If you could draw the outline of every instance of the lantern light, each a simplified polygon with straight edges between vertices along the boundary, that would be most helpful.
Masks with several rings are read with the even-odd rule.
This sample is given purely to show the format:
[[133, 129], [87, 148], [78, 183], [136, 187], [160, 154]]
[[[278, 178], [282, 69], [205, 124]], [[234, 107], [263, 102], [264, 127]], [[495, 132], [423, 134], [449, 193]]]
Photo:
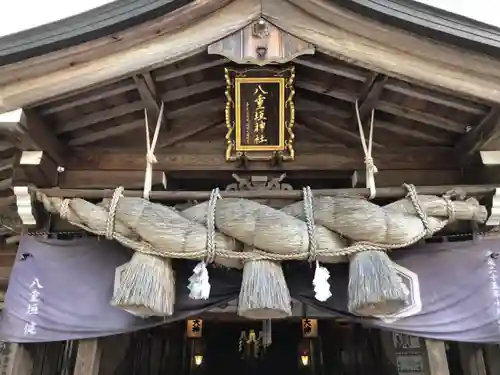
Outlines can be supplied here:
[[303, 354], [300, 356], [301, 364], [304, 366], [308, 366], [309, 364], [309, 355], [305, 354]]
[[197, 366], [201, 366], [201, 365], [203, 362], [203, 355], [199, 354], [195, 355], [194, 356], [194, 364]]

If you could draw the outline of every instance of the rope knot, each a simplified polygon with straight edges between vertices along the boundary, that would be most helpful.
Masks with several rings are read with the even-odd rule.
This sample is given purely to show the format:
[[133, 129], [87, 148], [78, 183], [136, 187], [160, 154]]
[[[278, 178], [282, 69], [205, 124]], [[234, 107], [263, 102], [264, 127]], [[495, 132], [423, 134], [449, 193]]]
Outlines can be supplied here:
[[164, 102], [162, 102], [158, 116], [156, 125], [152, 139], [150, 139], [150, 135], [148, 119], [147, 110], [144, 110], [145, 120], [146, 144], [146, 166], [144, 183], [143, 198], [149, 200], [152, 187], [153, 164], [155, 164], [158, 162], [156, 157], [154, 153], [156, 145], [159, 135], [160, 128], [162, 123], [164, 108]]
[[364, 161], [367, 169], [368, 170], [372, 172], [374, 174], [378, 173], [378, 169], [375, 164], [373, 159], [372, 156], [366, 156]]
[[153, 151], [148, 151], [146, 155], [146, 160], [148, 164], [154, 164], [158, 163], [158, 161]]

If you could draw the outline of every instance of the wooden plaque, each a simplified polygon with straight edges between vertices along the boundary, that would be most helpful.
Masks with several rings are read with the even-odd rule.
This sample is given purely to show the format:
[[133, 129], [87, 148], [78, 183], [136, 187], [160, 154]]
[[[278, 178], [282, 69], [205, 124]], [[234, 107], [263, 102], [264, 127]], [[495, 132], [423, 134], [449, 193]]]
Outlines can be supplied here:
[[293, 160], [294, 156], [293, 142], [294, 138], [293, 130], [295, 113], [294, 102], [294, 67], [281, 70], [261, 68], [242, 70], [225, 69], [226, 86], [226, 124], [227, 128], [226, 141], [226, 160], [234, 161], [244, 157], [250, 160], [268, 160], [278, 157], [284, 160]]
[[191, 320], [187, 320], [187, 322], [186, 333], [188, 338], [200, 338], [202, 337], [203, 325], [203, 320], [201, 319], [189, 319]]
[[318, 337], [318, 328], [317, 319], [310, 319], [306, 318], [301, 320], [303, 337], [306, 338], [314, 338]]

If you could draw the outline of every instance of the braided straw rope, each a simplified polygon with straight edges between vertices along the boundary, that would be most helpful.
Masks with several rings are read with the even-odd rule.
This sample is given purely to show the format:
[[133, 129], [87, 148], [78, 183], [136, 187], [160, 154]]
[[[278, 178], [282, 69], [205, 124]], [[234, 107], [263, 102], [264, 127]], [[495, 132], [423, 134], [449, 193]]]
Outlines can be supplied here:
[[[212, 261], [230, 267], [240, 268], [244, 260], [268, 260], [277, 261], [318, 259], [323, 262], [347, 261], [347, 257], [363, 251], [375, 250], [384, 251], [406, 247], [442, 229], [451, 220], [470, 220], [485, 222], [487, 215], [486, 209], [473, 198], [463, 201], [451, 201], [450, 197], [418, 196], [413, 185], [405, 185], [409, 192], [408, 197], [382, 207], [361, 198], [335, 196], [313, 198], [306, 188], [304, 196], [306, 202], [297, 202], [279, 210], [249, 200], [225, 198], [217, 201], [215, 192], [210, 200], [179, 212], [172, 208], [139, 198], [122, 197], [122, 189], [118, 188], [113, 198], [96, 205], [79, 198], [72, 199], [50, 198], [38, 192], [37, 197], [49, 212], [58, 213], [72, 224], [94, 234], [111, 238], [138, 252], [171, 258], [194, 259]], [[242, 243], [254, 249], [250, 252], [242, 252]], [[352, 243], [347, 247], [347, 239]]]

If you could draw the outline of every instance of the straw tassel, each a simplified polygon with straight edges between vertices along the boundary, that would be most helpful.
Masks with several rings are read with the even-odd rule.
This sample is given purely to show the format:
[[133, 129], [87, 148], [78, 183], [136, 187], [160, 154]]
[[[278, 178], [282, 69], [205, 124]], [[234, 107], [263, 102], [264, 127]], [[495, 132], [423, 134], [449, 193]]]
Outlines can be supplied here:
[[267, 260], [250, 260], [245, 263], [243, 270], [242, 284], [239, 296], [238, 311], [238, 315], [251, 319], [256, 319], [260, 320], [284, 318], [291, 316], [291, 298], [281, 265], [279, 263]]
[[170, 316], [173, 314], [175, 301], [175, 278], [170, 259], [160, 257], [136, 252], [128, 263], [124, 267], [119, 278], [118, 285], [115, 285], [115, 292], [111, 302], [113, 306], [119, 307], [135, 315], [146, 317], [151, 316]]
[[385, 252], [381, 251], [365, 251], [354, 255], [350, 259], [348, 293], [348, 308], [351, 313], [365, 316], [384, 315], [393, 314], [405, 307], [408, 295], [408, 290], [404, 286], [400, 277], [396, 271], [391, 260]]

